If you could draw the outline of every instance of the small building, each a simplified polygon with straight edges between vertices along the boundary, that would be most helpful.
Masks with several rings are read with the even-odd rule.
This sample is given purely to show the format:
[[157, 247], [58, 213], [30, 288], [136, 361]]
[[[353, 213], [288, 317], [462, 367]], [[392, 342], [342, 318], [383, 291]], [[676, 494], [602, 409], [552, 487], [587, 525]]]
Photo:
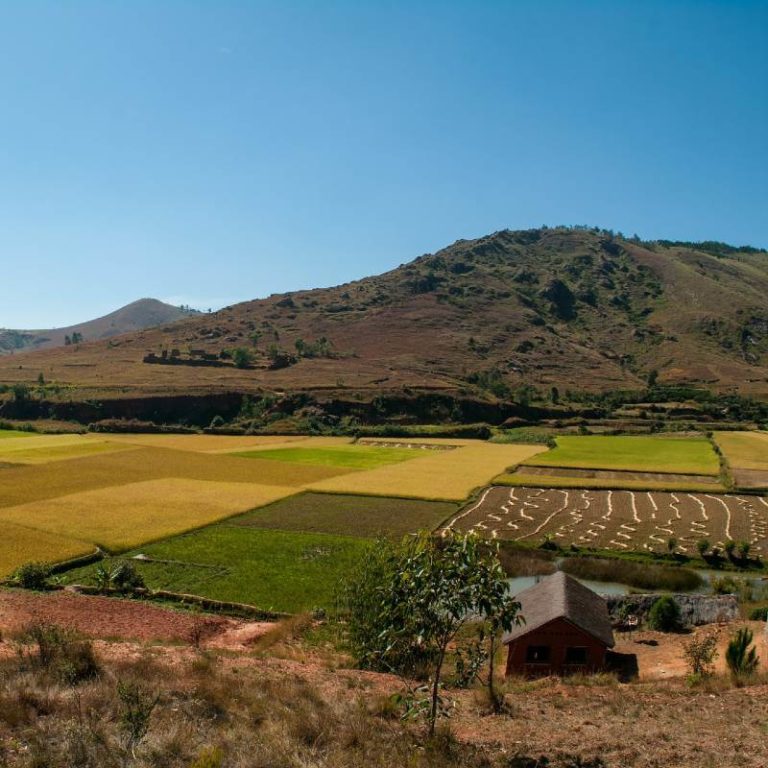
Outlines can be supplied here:
[[606, 603], [601, 597], [564, 572], [559, 571], [517, 595], [517, 599], [521, 604], [520, 612], [525, 622], [504, 635], [502, 642], [508, 649], [506, 675], [516, 674], [533, 677], [580, 672], [595, 672], [605, 668], [608, 649], [614, 646], [613, 633]]

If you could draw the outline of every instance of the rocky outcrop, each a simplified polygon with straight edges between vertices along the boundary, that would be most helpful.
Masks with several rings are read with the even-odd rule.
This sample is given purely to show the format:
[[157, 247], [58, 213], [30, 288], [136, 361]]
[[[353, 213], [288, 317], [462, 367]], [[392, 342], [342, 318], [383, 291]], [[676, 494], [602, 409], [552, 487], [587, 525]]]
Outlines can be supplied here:
[[[677, 594], [672, 596], [680, 609], [682, 623], [687, 626], [698, 626], [706, 624], [735, 621], [739, 616], [738, 603], [735, 595], [701, 595]], [[637, 595], [617, 596], [605, 597], [611, 620], [618, 623], [627, 612], [637, 615], [641, 621], [645, 620], [652, 605], [660, 596], [656, 594], [641, 594]]]

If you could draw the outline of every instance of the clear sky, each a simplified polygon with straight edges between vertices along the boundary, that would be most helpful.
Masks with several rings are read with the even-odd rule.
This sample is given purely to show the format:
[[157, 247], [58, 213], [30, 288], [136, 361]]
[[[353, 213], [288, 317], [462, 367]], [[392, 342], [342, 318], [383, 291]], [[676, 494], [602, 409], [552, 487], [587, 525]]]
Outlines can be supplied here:
[[0, 22], [0, 327], [47, 327], [89, 319], [137, 298], [152, 296], [207, 309], [280, 291], [329, 285], [380, 272], [453, 242], [499, 230], [561, 223], [597, 225], [649, 238], [708, 239], [768, 246], [768, 2], [739, 0], [535, 0], [258, 2], [1, 0]]

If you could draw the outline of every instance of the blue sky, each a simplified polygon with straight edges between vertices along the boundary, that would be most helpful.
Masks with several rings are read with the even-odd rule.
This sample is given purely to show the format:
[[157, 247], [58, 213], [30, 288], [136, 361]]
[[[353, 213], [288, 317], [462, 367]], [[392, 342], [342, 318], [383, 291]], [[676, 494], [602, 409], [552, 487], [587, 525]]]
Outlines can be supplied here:
[[503, 229], [562, 223], [598, 225], [650, 238], [711, 239], [768, 246], [768, 2], [685, 0], [593, 0], [341, 2], [56, 1], [6, 0], [0, 4], [0, 286], [0, 327], [47, 327], [87, 319], [145, 295], [208, 308], [292, 289], [330, 285], [388, 269], [455, 241]]

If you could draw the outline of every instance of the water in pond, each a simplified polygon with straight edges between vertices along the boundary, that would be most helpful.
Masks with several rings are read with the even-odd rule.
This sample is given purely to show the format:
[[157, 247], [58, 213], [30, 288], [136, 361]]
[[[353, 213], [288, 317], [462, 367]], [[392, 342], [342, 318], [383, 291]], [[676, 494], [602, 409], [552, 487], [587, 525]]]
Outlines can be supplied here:
[[[613, 595], [625, 595], [630, 593], [630, 587], [619, 583], [598, 581], [582, 579], [577, 579], [581, 583], [598, 594]], [[545, 577], [541, 576], [525, 576], [512, 578], [508, 580], [512, 594], [515, 595], [532, 586]]]

